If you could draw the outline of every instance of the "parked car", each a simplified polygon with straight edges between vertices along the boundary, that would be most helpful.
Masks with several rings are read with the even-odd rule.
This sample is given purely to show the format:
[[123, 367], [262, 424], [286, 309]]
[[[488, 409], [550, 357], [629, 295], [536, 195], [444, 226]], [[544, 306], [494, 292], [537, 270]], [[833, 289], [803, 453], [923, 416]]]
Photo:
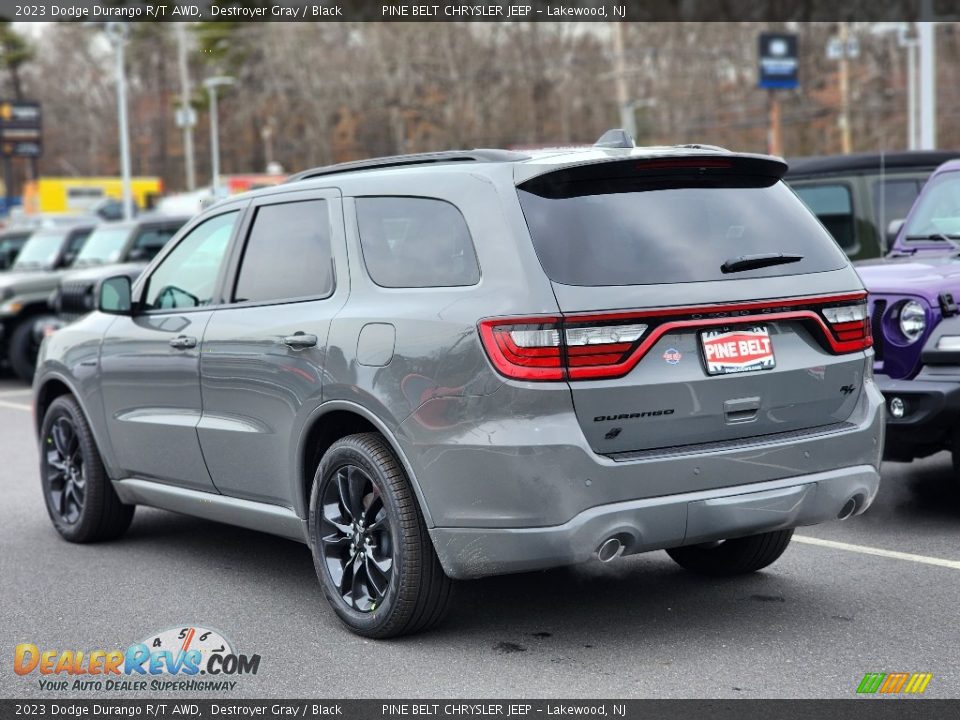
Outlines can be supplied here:
[[35, 322], [34, 337], [38, 347], [42, 338], [95, 308], [95, 292], [101, 280], [122, 273], [134, 280], [162, 248], [188, 220], [187, 216], [144, 215], [135, 220], [124, 222], [109, 222], [97, 226], [75, 264], [75, 268], [60, 277], [57, 287], [49, 298], [49, 308], [47, 313], [37, 317]]
[[875, 370], [877, 382], [889, 406], [885, 455], [889, 460], [910, 461], [945, 449], [952, 451], [956, 473], [960, 477], [960, 313], [957, 302], [960, 297], [960, 161], [948, 162], [933, 174], [905, 222], [887, 259], [857, 266], [870, 295], [869, 301], [875, 342]]
[[34, 386], [44, 496], [54, 527], [71, 543], [116, 538], [126, 530], [139, 503], [288, 536], [311, 546], [322, 590], [341, 621], [362, 636], [385, 637], [423, 630], [441, 619], [454, 579], [520, 572], [661, 549], [689, 571], [731, 576], [767, 567], [784, 552], [796, 527], [863, 513], [876, 494], [883, 427], [881, 397], [874, 384], [865, 292], [848, 260], [813, 215], [780, 180], [787, 167], [780, 159], [707, 147], [635, 148], [624, 132], [611, 132], [594, 148], [528, 154], [494, 150], [437, 153], [350, 163], [301, 173], [285, 184], [223, 201], [191, 220], [132, 285], [127, 275], [103, 281], [96, 310], [45, 339]]
[[99, 224], [77, 258], [75, 267], [79, 268], [131, 262], [145, 265], [152, 260], [170, 239], [188, 220], [188, 216], [160, 215], [141, 215], [134, 220], [126, 221], [106, 222]]
[[17, 228], [19, 229], [10, 229], [0, 233], [0, 270], [5, 270], [11, 267], [23, 246], [34, 230]]
[[791, 159], [785, 179], [828, 229], [846, 253], [854, 260], [877, 258], [886, 253], [895, 236], [900, 223], [906, 216], [925, 182], [934, 169], [947, 160], [960, 157], [960, 153], [951, 151], [905, 151], [899, 152], [822, 156]]
[[34, 339], [33, 331], [34, 321], [39, 313], [46, 311], [50, 293], [56, 286], [59, 274], [74, 262], [92, 230], [94, 225], [81, 223], [70, 226], [59, 226], [35, 230], [23, 246], [9, 271], [0, 275], [0, 358], [4, 358], [18, 377], [28, 382], [32, 377], [38, 346]]

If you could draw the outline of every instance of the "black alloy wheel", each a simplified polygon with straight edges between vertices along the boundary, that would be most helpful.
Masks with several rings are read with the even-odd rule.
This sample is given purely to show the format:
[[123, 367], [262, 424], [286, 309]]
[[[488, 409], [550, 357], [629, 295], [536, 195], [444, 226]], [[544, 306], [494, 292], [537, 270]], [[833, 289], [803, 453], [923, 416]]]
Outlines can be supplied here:
[[380, 639], [421, 632], [441, 622], [449, 605], [453, 582], [446, 576], [434, 548], [409, 477], [385, 438], [376, 432], [350, 435], [334, 442], [322, 456], [315, 474], [309, 502], [308, 533], [316, 571], [325, 597], [336, 615], [350, 630], [362, 636]]
[[320, 522], [321, 551], [326, 568], [343, 601], [350, 607], [360, 612], [371, 612], [382, 603], [391, 582], [394, 563], [394, 548], [390, 523], [379, 486], [363, 469], [355, 465], [344, 465], [338, 469], [323, 493]]
[[76, 428], [69, 417], [62, 415], [54, 420], [44, 440], [44, 458], [47, 481], [47, 490], [49, 506], [64, 524], [73, 525], [78, 521], [82, 513], [86, 498], [86, 473], [83, 454]]
[[48, 513], [55, 528], [66, 540], [76, 543], [86, 543], [114, 539], [124, 533], [131, 523], [135, 507], [121, 502], [106, 471], [87, 419], [75, 397], [64, 395], [54, 399], [44, 413], [40, 429], [40, 471], [42, 488]]

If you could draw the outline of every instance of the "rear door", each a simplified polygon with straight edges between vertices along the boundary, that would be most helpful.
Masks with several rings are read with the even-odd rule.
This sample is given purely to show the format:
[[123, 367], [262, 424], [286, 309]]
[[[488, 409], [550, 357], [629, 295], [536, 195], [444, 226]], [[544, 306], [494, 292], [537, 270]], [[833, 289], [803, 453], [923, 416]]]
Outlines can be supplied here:
[[[799, 431], [840, 422], [849, 417], [860, 393], [867, 333], [862, 295], [848, 293], [859, 285], [834, 241], [779, 178], [779, 165], [765, 160], [707, 159], [645, 164], [637, 160], [549, 173], [519, 186], [520, 201], [540, 262], [552, 282], [563, 318], [560, 339], [577, 416], [591, 447], [605, 455], [655, 450]], [[533, 336], [516, 336], [515, 342], [535, 341]]]
[[267, 195], [252, 204], [242, 252], [236, 260], [228, 293], [229, 303], [214, 313], [206, 329], [200, 366], [203, 410], [198, 432], [206, 463], [216, 487], [225, 495], [290, 506], [294, 485], [295, 450], [304, 418], [321, 403], [326, 343], [330, 322], [347, 297], [346, 256], [340, 195], [337, 189]]

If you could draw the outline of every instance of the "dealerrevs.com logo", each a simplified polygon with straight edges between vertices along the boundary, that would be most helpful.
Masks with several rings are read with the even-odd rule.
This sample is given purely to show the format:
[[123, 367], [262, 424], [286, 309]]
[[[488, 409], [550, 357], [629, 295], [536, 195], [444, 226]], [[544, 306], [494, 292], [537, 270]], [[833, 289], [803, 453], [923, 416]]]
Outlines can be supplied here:
[[237, 653], [232, 644], [218, 631], [196, 626], [185, 626], [164, 630], [124, 649], [108, 650], [42, 649], [34, 643], [19, 643], [14, 650], [14, 670], [19, 676], [36, 677], [40, 689], [48, 691], [110, 691], [115, 692], [156, 691], [233, 691], [238, 683], [236, 676], [257, 674], [261, 658], [259, 654], [247, 655]]

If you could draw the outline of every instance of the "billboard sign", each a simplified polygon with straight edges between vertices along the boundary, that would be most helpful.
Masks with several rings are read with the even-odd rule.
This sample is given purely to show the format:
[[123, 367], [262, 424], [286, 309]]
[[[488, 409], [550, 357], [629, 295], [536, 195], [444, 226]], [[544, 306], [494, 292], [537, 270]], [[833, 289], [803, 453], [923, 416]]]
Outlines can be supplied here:
[[40, 103], [32, 101], [20, 101], [0, 100], [0, 154], [4, 157], [39, 157], [42, 153], [42, 116]]
[[762, 33], [759, 37], [758, 53], [759, 59], [758, 87], [764, 89], [794, 89], [799, 87], [798, 68], [798, 39], [796, 34], [790, 33]]

